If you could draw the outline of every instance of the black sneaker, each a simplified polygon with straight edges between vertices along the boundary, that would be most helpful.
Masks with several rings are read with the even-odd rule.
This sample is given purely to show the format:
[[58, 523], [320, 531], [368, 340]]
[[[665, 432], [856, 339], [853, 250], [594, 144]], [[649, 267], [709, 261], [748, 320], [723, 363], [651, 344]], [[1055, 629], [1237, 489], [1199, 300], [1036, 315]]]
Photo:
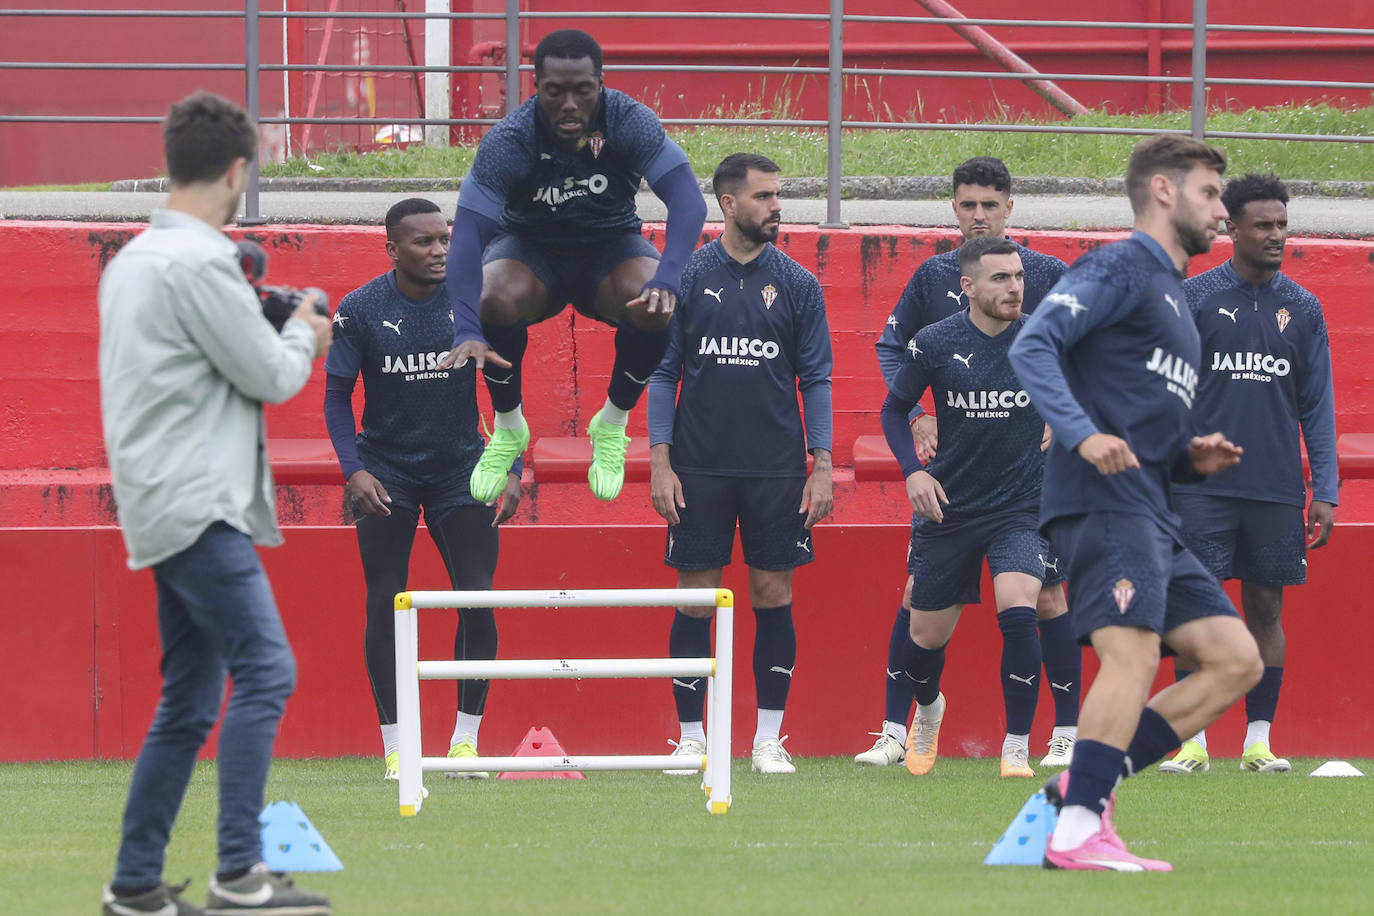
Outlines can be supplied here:
[[108, 884], [102, 889], [102, 916], [183, 916], [203, 916], [203, 910], [179, 898], [190, 883], [189, 879], [178, 886], [161, 885], [145, 893], [133, 896], [116, 896]]
[[332, 911], [327, 898], [297, 889], [288, 874], [270, 871], [266, 864], [261, 862], [251, 867], [248, 873], [236, 879], [222, 883], [212, 876], [207, 897], [206, 916], [229, 916], [242, 913], [278, 916], [328, 916]]

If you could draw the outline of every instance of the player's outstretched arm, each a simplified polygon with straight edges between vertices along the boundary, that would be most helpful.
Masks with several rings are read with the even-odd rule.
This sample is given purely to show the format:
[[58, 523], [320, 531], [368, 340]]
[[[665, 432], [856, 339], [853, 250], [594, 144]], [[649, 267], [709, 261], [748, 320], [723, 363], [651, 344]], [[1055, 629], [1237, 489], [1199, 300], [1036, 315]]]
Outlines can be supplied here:
[[681, 523], [677, 510], [686, 507], [680, 480], [672, 468], [669, 458], [670, 444], [662, 443], [650, 447], [651, 473], [651, 501], [656, 512], [672, 526]]
[[[682, 274], [689, 258], [699, 242], [707, 209], [697, 181], [685, 156], [672, 140], [665, 139], [666, 162], [678, 157], [671, 155], [675, 150], [681, 162], [650, 182], [651, 189], [667, 206], [664, 248], [654, 276], [641, 293], [650, 312], [671, 314], [681, 293]], [[652, 301], [651, 292], [658, 292], [657, 302]]]
[[454, 327], [453, 347], [439, 362], [439, 368], [463, 367], [471, 358], [480, 370], [488, 360], [507, 369], [511, 364], [488, 346], [482, 333], [479, 308], [482, 282], [482, 253], [486, 245], [498, 232], [499, 224], [493, 219], [459, 204], [455, 214], [448, 253], [446, 289], [448, 293]]
[[804, 526], [809, 529], [829, 515], [833, 508], [832, 454], [828, 449], [817, 448], [812, 450], [814, 459], [813, 468], [804, 487], [799, 512], [805, 512], [807, 516]]

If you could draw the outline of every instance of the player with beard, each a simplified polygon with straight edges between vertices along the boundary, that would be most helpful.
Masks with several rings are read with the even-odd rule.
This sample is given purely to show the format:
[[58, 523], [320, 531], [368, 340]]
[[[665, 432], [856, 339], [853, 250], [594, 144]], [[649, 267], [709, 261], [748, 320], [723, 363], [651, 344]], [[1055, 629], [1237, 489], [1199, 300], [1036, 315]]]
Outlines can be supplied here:
[[[816, 277], [774, 246], [781, 219], [779, 166], [764, 156], [737, 152], [720, 162], [712, 181], [726, 223], [721, 237], [693, 254], [683, 275], [683, 295], [667, 354], [650, 382], [651, 497], [655, 510], [669, 523], [664, 562], [678, 570], [677, 585], [686, 588], [716, 588], [731, 557], [737, 521], [757, 626], [753, 660], [758, 709], [751, 767], [764, 775], [796, 772], [779, 733], [796, 659], [792, 569], [814, 560], [811, 529], [831, 511], [831, 347], [821, 288]], [[673, 680], [673, 691], [681, 727], [675, 755], [700, 755], [705, 748], [703, 679]], [[671, 657], [710, 656], [710, 608], [678, 608], [668, 637]], [[806, 452], [814, 457], [814, 469], [807, 475]], [[798, 389], [805, 409], [804, 425], [798, 407]]]
[[[334, 317], [335, 343], [326, 362], [325, 420], [347, 483], [345, 493], [352, 505], [366, 588], [365, 660], [381, 730], [386, 779], [397, 779], [398, 744], [394, 650], [394, 595], [406, 589], [410, 556], [421, 511], [455, 590], [490, 590], [498, 553], [497, 526], [514, 514], [520, 497], [519, 467], [508, 475], [496, 513], [468, 492], [469, 475], [481, 452], [474, 367], [439, 369], [438, 363], [450, 344], [453, 324], [445, 286], [449, 229], [439, 207], [426, 199], [412, 198], [395, 203], [386, 213], [386, 250], [394, 267], [343, 298]], [[489, 684], [485, 679], [458, 681], [458, 709], [448, 757], [474, 757]], [[491, 659], [497, 656], [497, 630], [491, 608], [461, 609], [453, 646], [455, 659]], [[351, 395], [361, 373], [365, 392], [361, 431], [357, 430]], [[469, 778], [485, 778], [481, 772], [461, 774]]]
[[[1090, 642], [1100, 659], [1100, 670], [1084, 700], [1072, 764], [1046, 784], [1046, 793], [1061, 812], [1044, 854], [1045, 867], [1079, 870], [1169, 871], [1169, 863], [1131, 855], [1110, 817], [1116, 784], [1155, 762], [1212, 721], [1259, 680], [1262, 668], [1256, 644], [1215, 578], [1184, 545], [1172, 494], [1172, 482], [1196, 480], [1238, 464], [1242, 451], [1219, 432], [1194, 437], [1191, 416], [1200, 362], [1200, 341], [1181, 282], [1188, 257], [1207, 251], [1226, 212], [1220, 197], [1225, 154], [1197, 139], [1166, 134], [1136, 144], [1128, 166], [1125, 183], [1136, 220], [1131, 237], [1082, 256], [1047, 296], [1010, 349], [1011, 364], [1054, 434], [1047, 458], [1041, 512], [1043, 529], [1067, 567], [1071, 621], [1080, 639]], [[1196, 673], [1149, 697], [1163, 647], [1191, 660]]]
[[[958, 251], [954, 249], [927, 258], [913, 273], [875, 345], [883, 375], [889, 386], [908, 358], [912, 337], [921, 329], [967, 308]], [[1042, 766], [1068, 766], [1076, 737], [1081, 685], [1082, 652], [1069, 625], [1062, 584], [1044, 586], [1035, 602], [1045, 671], [1055, 708], [1055, 721], [1046, 755], [1040, 761]], [[917, 686], [904, 674], [914, 662], [915, 647], [910, 638], [910, 580], [892, 626], [884, 685], [886, 715], [873, 747], [855, 756], [855, 763], [872, 766], [892, 765], [904, 760], [913, 773], [924, 769], [925, 750], [911, 751], [913, 739], [907, 728]], [[979, 155], [963, 162], [953, 171], [953, 209], [962, 239], [1006, 238], [1006, 223], [1014, 208], [1011, 174], [1001, 159]], [[1062, 260], [1014, 243], [1025, 272], [1022, 311], [1029, 316], [1068, 267]], [[925, 462], [934, 458], [938, 443], [937, 420], [916, 403], [908, 417], [918, 456]]]
[[[553, 317], [570, 301], [580, 314], [616, 327], [615, 353], [606, 402], [587, 427], [594, 455], [587, 477], [595, 498], [613, 500], [623, 485], [627, 417], [667, 348], [669, 322], [678, 298], [682, 268], [698, 242], [707, 208], [682, 148], [666, 137], [658, 117], [646, 106], [602, 84], [602, 51], [590, 34], [572, 29], [552, 32], [539, 42], [534, 55], [536, 94], [485, 134], [460, 191], [449, 255], [449, 297], [454, 311], [453, 348], [442, 365], [462, 365], [471, 358], [483, 371], [495, 412], [493, 434], [469, 479], [473, 497], [488, 503], [502, 491], [510, 467], [529, 442], [529, 427], [523, 415], [521, 367], [528, 340], [528, 325]], [[634, 200], [642, 178], [668, 206], [663, 256], [642, 235]]]
[[[1232, 259], [1184, 283], [1202, 340], [1202, 368], [1195, 411], [1197, 426], [1226, 428], [1247, 452], [1244, 464], [1179, 489], [1177, 503], [1186, 543], [1215, 577], [1241, 579], [1241, 600], [1247, 626], [1257, 641], [1266, 670], [1258, 685], [1246, 695], [1247, 730], [1242, 747], [1241, 768], [1251, 772], [1288, 772], [1291, 762], [1272, 754], [1269, 735], [1284, 673], [1285, 639], [1280, 621], [1284, 586], [1306, 582], [1306, 550], [1325, 546], [1331, 533], [1338, 490], [1334, 401], [1327, 330], [1319, 300], [1280, 271], [1288, 232], [1287, 190], [1274, 175], [1249, 174], [1228, 183], [1222, 198], [1230, 214], [1226, 227], [1234, 245]], [[1159, 769], [1176, 773], [1204, 772], [1210, 765], [1204, 732], [1199, 732]], [[1306, 496], [1298, 432], [1306, 443], [1313, 481], [1313, 495], [1304, 524]], [[1191, 673], [1185, 659], [1175, 663], [1179, 678]]]
[[[1043, 584], [1060, 584], [1059, 564], [1038, 529], [1037, 514], [1044, 467], [1044, 424], [1017, 380], [1005, 354], [1026, 320], [1020, 312], [1026, 275], [1014, 242], [986, 235], [966, 241], [958, 250], [968, 309], [919, 330], [912, 341], [914, 355], [897, 373], [881, 412], [885, 436], [905, 475], [907, 493], [914, 510], [908, 554], [911, 663], [900, 675], [914, 685], [917, 705], [908, 767], [914, 775], [927, 775], [936, 764], [938, 732], [947, 704], [939, 686], [948, 644], [965, 604], [977, 603], [984, 556], [990, 569], [1003, 645], [1000, 675], [1007, 721], [1000, 766], [1001, 777], [1034, 777], [1029, 761], [1029, 735], [1037, 704], [1042, 657], [1034, 605]], [[928, 387], [933, 393], [944, 444], [928, 465], [919, 461], [906, 418]]]

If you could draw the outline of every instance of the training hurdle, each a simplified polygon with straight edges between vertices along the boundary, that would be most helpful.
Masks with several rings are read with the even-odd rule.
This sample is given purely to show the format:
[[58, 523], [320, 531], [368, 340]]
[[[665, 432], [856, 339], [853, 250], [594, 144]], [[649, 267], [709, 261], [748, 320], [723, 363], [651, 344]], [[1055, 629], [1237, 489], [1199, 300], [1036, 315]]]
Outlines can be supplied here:
[[[733, 656], [733, 593], [728, 589], [657, 589], [505, 590], [477, 591], [404, 591], [395, 596], [395, 648], [398, 730], [398, 790], [400, 815], [413, 816], [420, 812], [426, 792], [423, 785], [424, 772], [657, 770], [701, 768], [709, 813], [724, 814], [730, 806], [731, 714]], [[654, 677], [708, 677], [705, 755], [652, 755], [479, 757], [459, 759], [422, 756], [419, 681], [435, 679], [528, 679], [649, 678]], [[534, 659], [492, 660], [419, 660], [418, 655], [418, 609], [431, 608], [707, 607], [715, 607], [715, 656], [710, 658]]]

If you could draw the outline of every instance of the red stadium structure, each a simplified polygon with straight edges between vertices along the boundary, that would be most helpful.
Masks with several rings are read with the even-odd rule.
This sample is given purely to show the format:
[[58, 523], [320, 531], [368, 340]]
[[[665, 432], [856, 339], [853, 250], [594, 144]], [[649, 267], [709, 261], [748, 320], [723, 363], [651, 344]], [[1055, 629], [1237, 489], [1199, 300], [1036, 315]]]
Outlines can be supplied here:
[[[139, 227], [109, 224], [0, 222], [7, 269], [0, 273], [0, 470], [0, 577], [6, 597], [0, 636], [12, 659], [0, 672], [0, 701], [12, 720], [0, 734], [0, 760], [133, 756], [153, 712], [159, 685], [152, 575], [129, 572], [114, 516], [99, 426], [95, 289], [101, 269]], [[798, 670], [786, 723], [794, 752], [807, 755], [852, 754], [867, 747], [881, 716], [881, 674], [892, 616], [901, 596], [908, 510], [896, 465], [871, 447], [884, 390], [871, 344], [902, 287], [920, 260], [955, 243], [948, 230], [881, 227], [840, 231], [785, 225], [780, 245], [818, 275], [826, 292], [834, 347], [836, 514], [816, 532], [818, 561], [797, 573]], [[1311, 583], [1288, 593], [1289, 672], [1276, 738], [1285, 755], [1374, 756], [1373, 686], [1355, 675], [1374, 636], [1374, 620], [1363, 608], [1365, 568], [1374, 544], [1374, 423], [1374, 325], [1362, 307], [1374, 277], [1374, 242], [1302, 237], [1291, 241], [1286, 270], [1322, 298], [1331, 331], [1344, 485], [1332, 544], [1311, 556]], [[598, 503], [586, 492], [583, 428], [603, 397], [613, 335], [568, 311], [531, 334], [542, 359], [527, 364], [527, 411], [535, 436], [527, 473], [528, 497], [503, 535], [498, 588], [662, 587], [674, 581], [661, 562], [664, 530], [648, 503], [643, 463], [632, 462], [626, 490], [614, 504]], [[343, 524], [342, 479], [332, 459], [321, 415], [323, 375], [317, 371], [306, 392], [267, 416], [287, 546], [263, 552], [300, 663], [300, 685], [286, 712], [278, 750], [296, 757], [376, 753], [376, 731], [362, 660], [363, 585], [353, 532]], [[483, 736], [490, 753], [505, 753], [531, 725], [549, 726], [571, 754], [650, 753], [677, 732], [669, 688], [658, 682], [511, 682], [494, 683]], [[503, 653], [511, 657], [655, 656], [666, 647], [669, 612], [639, 610], [498, 612]], [[970, 609], [951, 648], [945, 687], [953, 707], [942, 745], [951, 755], [996, 755], [1002, 727], [996, 661], [1000, 640], [991, 610]], [[272, 255], [273, 280], [319, 284], [335, 299], [388, 267], [380, 227], [282, 226], [254, 233]], [[1035, 232], [1014, 237], [1070, 261], [1116, 233]], [[746, 650], [736, 672], [735, 747], [747, 748], [754, 700]], [[447, 736], [454, 697], [451, 685], [423, 687], [427, 736]], [[440, 658], [451, 644], [452, 612], [433, 611], [421, 623], [422, 657]], [[446, 588], [442, 565], [420, 539], [411, 583], [418, 588]], [[737, 556], [725, 579], [738, 596], [740, 646], [752, 644], [745, 579]], [[1237, 748], [1244, 717], [1233, 709], [1214, 730], [1214, 748]], [[1225, 240], [1191, 269], [1204, 270], [1230, 253]], [[643, 441], [644, 412], [635, 411], [630, 434]], [[1033, 735], [1038, 746], [1048, 735], [1043, 714]]]

